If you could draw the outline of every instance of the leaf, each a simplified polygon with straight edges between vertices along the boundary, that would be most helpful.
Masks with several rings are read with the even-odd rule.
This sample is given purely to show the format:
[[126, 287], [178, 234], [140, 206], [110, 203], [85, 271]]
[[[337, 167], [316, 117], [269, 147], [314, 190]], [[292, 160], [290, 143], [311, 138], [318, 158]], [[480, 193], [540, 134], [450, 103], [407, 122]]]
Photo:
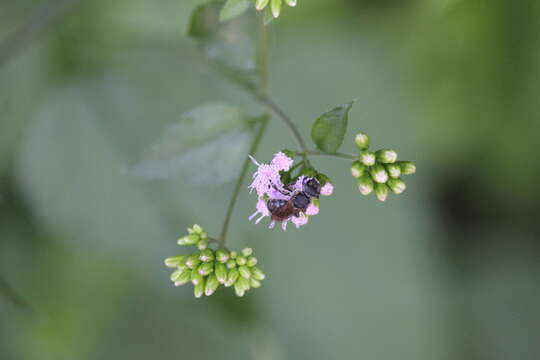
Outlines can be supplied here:
[[167, 179], [181, 175], [194, 184], [222, 184], [234, 179], [239, 172], [242, 161], [247, 155], [252, 136], [252, 130], [256, 120], [247, 117], [238, 108], [226, 104], [216, 103], [201, 106], [183, 115], [178, 123], [173, 125], [166, 129], [162, 137], [145, 152], [143, 160], [132, 167], [129, 173], [151, 179]]
[[248, 9], [250, 5], [250, 1], [246, 0], [228, 0], [225, 4], [221, 10], [219, 18], [222, 22], [231, 20], [235, 17], [240, 15]]
[[347, 129], [349, 112], [354, 102], [355, 101], [351, 101], [335, 108], [321, 115], [314, 123], [312, 127], [311, 134], [312, 139], [319, 150], [328, 153], [335, 153], [339, 149], [343, 142], [345, 134]]
[[236, 6], [229, 5], [230, 1], [222, 8], [221, 2], [211, 2], [200, 5], [193, 12], [191, 16], [188, 28], [188, 35], [197, 41], [198, 45], [202, 51], [209, 59], [225, 68], [230, 72], [234, 72], [240, 76], [250, 75], [256, 77], [256, 50], [255, 37], [257, 33], [257, 20], [255, 16], [245, 16], [237, 17], [225, 23], [220, 21], [220, 17], [232, 15], [242, 7], [243, 1], [250, 2], [246, 0], [241, 1], [235, 0]]

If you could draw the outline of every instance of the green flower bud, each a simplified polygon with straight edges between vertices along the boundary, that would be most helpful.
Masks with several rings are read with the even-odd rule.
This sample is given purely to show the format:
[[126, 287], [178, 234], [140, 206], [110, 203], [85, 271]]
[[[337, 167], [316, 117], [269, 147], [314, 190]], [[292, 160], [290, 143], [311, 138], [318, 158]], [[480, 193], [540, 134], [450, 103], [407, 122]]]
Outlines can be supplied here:
[[240, 275], [237, 269], [236, 268], [231, 270], [230, 270], [227, 276], [227, 279], [225, 283], [225, 286], [228, 287], [232, 286], [237, 280], [240, 276]]
[[200, 275], [206, 276], [213, 272], [214, 270], [214, 263], [213, 263], [207, 262], [209, 263], [204, 263], [198, 267], [198, 271]]
[[248, 291], [250, 288], [250, 283], [248, 279], [241, 277], [239, 277], [235, 283], [235, 285], [239, 285], [240, 286], [246, 291]]
[[196, 298], [200, 298], [203, 294], [205, 289], [205, 280], [201, 278], [201, 281], [197, 283], [194, 287], [194, 295]]
[[272, 14], [274, 18], [278, 18], [281, 10], [282, 0], [271, 0], [271, 8]]
[[416, 166], [413, 162], [409, 161], [399, 161], [398, 164], [399, 165], [401, 169], [401, 173], [404, 175], [410, 175], [415, 173], [416, 171]]
[[355, 142], [357, 146], [360, 150], [364, 150], [368, 149], [369, 145], [369, 138], [367, 134], [360, 132], [355, 137]]
[[237, 257], [236, 260], [237, 264], [240, 265], [245, 265], [247, 263], [247, 259], [244, 257]]
[[220, 284], [215, 274], [212, 274], [207, 278], [205, 286], [205, 295], [207, 296], [211, 296], [216, 290], [219, 286]]
[[247, 260], [246, 266], [247, 265], [248, 267], [252, 267], [254, 266], [258, 263], [258, 259], [255, 257], [249, 257]]
[[202, 282], [203, 281], [203, 277], [198, 270], [197, 266], [196, 268], [192, 269], [191, 272], [191, 280], [194, 286]]
[[215, 266], [214, 272], [216, 276], [219, 283], [223, 284], [226, 282], [227, 278], [227, 269], [225, 265], [225, 264], [220, 263], [216, 263]]
[[198, 249], [200, 250], [204, 250], [208, 248], [209, 242], [207, 239], [201, 239], [197, 244]]
[[231, 259], [236, 259], [236, 258], [238, 255], [239, 254], [235, 251], [231, 251], [229, 255]]
[[218, 249], [216, 252], [215, 256], [217, 261], [221, 263], [226, 263], [229, 259], [229, 255], [227, 251], [223, 249]]
[[351, 175], [356, 178], [358, 178], [363, 175], [366, 169], [366, 166], [364, 165], [359, 161], [354, 161], [351, 167]]
[[200, 255], [199, 253], [195, 253], [187, 257], [185, 264], [188, 268], [193, 269], [199, 265], [201, 261], [200, 261], [199, 257]]
[[256, 0], [255, 7], [256, 5], [256, 9], [260, 11], [264, 9], [268, 4], [270, 0]]
[[390, 179], [387, 184], [390, 189], [396, 194], [400, 194], [404, 192], [406, 188], [406, 185], [404, 181], [400, 179]]
[[265, 274], [257, 267], [252, 267], [251, 269], [250, 267], [252, 277], [257, 280], [261, 281], [265, 279]]
[[384, 184], [379, 183], [375, 184], [375, 193], [377, 197], [380, 201], [385, 201], [387, 198], [389, 191], [388, 186], [385, 184]]
[[374, 185], [373, 181], [369, 175], [365, 174], [359, 178], [357, 182], [359, 191], [362, 195], [366, 195], [370, 194], [373, 190], [374, 189]]
[[385, 167], [388, 174], [391, 178], [399, 178], [401, 174], [401, 169], [399, 165], [397, 164], [389, 164], [385, 166]]
[[167, 267], [171, 268], [175, 268], [185, 264], [185, 259], [186, 261], [187, 256], [183, 255], [179, 255], [177, 256], [166, 258], [164, 262]]
[[193, 226], [192, 231], [195, 233], [200, 234], [204, 231], [202, 227], [200, 225], [196, 224], [194, 225]]
[[179, 286], [183, 285], [187, 283], [191, 280], [191, 270], [185, 269], [179, 277], [178, 276], [175, 282], [175, 286]]
[[379, 164], [375, 164], [371, 169], [370, 173], [372, 177], [375, 182], [383, 184], [387, 182], [388, 180], [388, 175], [385, 170], [384, 166], [383, 166]]
[[226, 265], [228, 269], [232, 269], [236, 267], [236, 261], [231, 259], [232, 260], [227, 261]]
[[210, 262], [214, 260], [214, 252], [210, 249], [203, 249], [205, 250], [201, 251], [199, 258], [200, 260], [206, 263]]
[[199, 235], [195, 234], [191, 234], [178, 239], [177, 243], [180, 245], [194, 245], [200, 240]]
[[178, 269], [174, 271], [170, 276], [171, 281], [175, 282], [178, 281], [178, 280], [184, 271], [190, 272], [189, 271], [191, 270], [189, 270]]
[[259, 288], [261, 286], [261, 282], [253, 278], [251, 278], [249, 279], [250, 287], [253, 288]]
[[286, 3], [291, 7], [295, 7], [297, 3], [297, 0], [286, 0]]
[[247, 257], [251, 256], [253, 252], [253, 249], [251, 248], [244, 248], [242, 251], [242, 256]]
[[250, 269], [246, 266], [239, 266], [238, 270], [241, 276], [247, 279], [249, 279], [251, 277], [251, 273]]
[[366, 150], [365, 150], [361, 152], [359, 158], [360, 162], [366, 166], [371, 166], [375, 164], [376, 160], [375, 154]]
[[244, 296], [246, 291], [244, 289], [240, 284], [236, 284], [235, 282], [234, 286], [235, 292], [238, 297], [242, 297]]
[[376, 157], [379, 162], [384, 163], [392, 163], [396, 162], [398, 156], [396, 152], [394, 150], [386, 149], [381, 149], [376, 152]]

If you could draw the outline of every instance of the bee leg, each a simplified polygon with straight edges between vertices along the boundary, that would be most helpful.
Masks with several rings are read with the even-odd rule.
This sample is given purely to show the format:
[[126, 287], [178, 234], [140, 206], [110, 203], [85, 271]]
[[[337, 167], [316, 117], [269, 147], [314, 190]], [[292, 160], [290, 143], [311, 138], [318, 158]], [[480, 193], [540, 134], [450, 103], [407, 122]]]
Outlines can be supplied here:
[[282, 230], [285, 231], [286, 231], [287, 226], [288, 222], [288, 220], [284, 221], [281, 223]]
[[273, 221], [269, 224], [268, 228], [271, 229], [275, 226], [275, 221]]

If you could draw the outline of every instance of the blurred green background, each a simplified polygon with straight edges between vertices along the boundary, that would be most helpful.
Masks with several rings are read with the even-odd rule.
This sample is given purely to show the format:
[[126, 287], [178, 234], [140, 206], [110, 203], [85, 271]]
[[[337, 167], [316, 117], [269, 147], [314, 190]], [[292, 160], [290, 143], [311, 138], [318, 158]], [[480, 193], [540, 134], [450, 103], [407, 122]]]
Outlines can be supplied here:
[[[270, 90], [307, 136], [312, 121], [325, 110], [356, 97], [344, 151], [354, 151], [352, 138], [359, 129], [369, 133], [376, 147], [392, 146], [405, 158], [417, 161], [418, 174], [408, 179], [408, 192], [382, 203], [358, 193], [347, 162], [315, 158], [316, 167], [334, 179], [335, 195], [324, 200], [320, 214], [301, 230], [271, 231], [246, 221], [254, 206], [254, 197], [243, 191], [234, 216], [229, 239], [231, 247], [253, 246], [268, 277], [263, 287], [238, 300], [228, 288], [209, 298], [194, 300], [191, 287], [173, 288], [163, 258], [182, 252], [174, 240], [191, 224], [200, 223], [212, 233], [218, 234], [233, 185], [202, 186], [177, 176], [166, 181], [148, 181], [126, 174], [125, 167], [139, 160], [143, 151], [187, 110], [210, 101], [227, 101], [255, 114], [261, 109], [242, 91], [206, 67], [193, 41], [184, 36], [189, 16], [198, 0], [50, 0], [0, 0], [0, 360], [88, 359], [426, 359], [540, 359], [540, 211], [538, 150], [540, 125], [540, 3], [535, 0], [300, 0], [296, 9], [287, 8], [270, 27]], [[257, 157], [266, 162], [274, 151], [294, 145], [282, 123], [273, 120]]]

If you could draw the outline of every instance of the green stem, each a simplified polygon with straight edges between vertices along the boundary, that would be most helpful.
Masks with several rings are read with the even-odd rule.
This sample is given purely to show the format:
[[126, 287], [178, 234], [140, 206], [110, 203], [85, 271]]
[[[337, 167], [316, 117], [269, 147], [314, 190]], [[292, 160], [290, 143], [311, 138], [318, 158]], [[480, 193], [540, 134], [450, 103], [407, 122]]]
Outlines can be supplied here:
[[4, 278], [0, 275], [0, 294], [4, 296], [6, 300], [7, 300], [17, 307], [23, 310], [30, 312], [32, 310], [28, 303], [22, 298], [21, 298]]
[[[226, 214], [221, 233], [219, 239], [219, 245], [221, 248], [225, 247], [225, 243], [228, 230], [233, 211], [242, 187], [243, 182], [249, 168], [251, 161], [248, 157], [244, 162], [241, 170], [240, 175], [235, 185], [231, 199], [228, 206]], [[260, 127], [249, 150], [249, 155], [255, 155], [255, 154], [265, 132], [268, 122], [268, 117], [264, 116], [261, 120]]]

